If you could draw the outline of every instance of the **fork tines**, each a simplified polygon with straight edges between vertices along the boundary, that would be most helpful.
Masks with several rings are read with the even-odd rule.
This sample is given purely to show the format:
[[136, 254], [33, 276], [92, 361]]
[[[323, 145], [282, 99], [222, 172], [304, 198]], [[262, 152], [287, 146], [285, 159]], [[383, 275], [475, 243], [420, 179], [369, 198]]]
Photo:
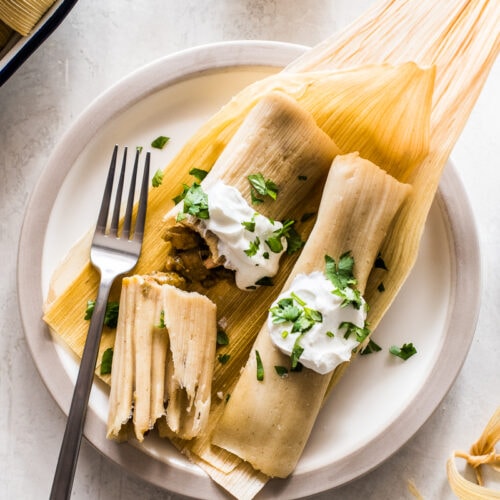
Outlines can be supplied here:
[[[113, 193], [113, 189], [118, 152], [118, 144], [114, 148], [106, 182], [105, 189], [99, 214], [96, 229], [96, 233], [104, 234], [118, 238], [123, 189], [124, 187], [127, 159], [128, 148], [124, 146], [121, 168], [118, 180], [118, 184], [114, 193], [114, 207], [108, 231], [108, 222], [109, 210]], [[144, 229], [149, 180], [150, 152], [147, 152], [145, 162], [140, 192], [139, 202], [132, 239], [141, 241], [143, 235]], [[133, 211], [139, 160], [141, 151], [137, 148], [131, 177], [129, 183], [129, 190], [121, 234], [123, 238], [130, 239], [132, 225]]]

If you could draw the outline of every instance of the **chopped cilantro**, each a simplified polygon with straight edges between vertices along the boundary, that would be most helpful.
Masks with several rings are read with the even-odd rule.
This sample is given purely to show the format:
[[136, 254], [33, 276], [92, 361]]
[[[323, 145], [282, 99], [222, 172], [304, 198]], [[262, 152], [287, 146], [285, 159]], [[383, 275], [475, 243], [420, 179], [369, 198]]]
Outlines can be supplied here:
[[230, 357], [230, 355], [226, 353], [227, 354], [219, 354], [217, 358], [220, 364], [225, 364], [229, 361]]
[[261, 278], [255, 282], [256, 285], [261, 286], [273, 286], [274, 284], [274, 283], [271, 277], [263, 277]]
[[244, 253], [248, 256], [251, 257], [256, 255], [260, 246], [260, 241], [259, 237], [256, 237], [255, 240], [250, 242], [249, 244], [249, 248], [245, 250], [244, 249]]
[[287, 240], [287, 254], [291, 254], [299, 250], [304, 246], [305, 242], [301, 239], [299, 234], [297, 232], [294, 227], [290, 227], [285, 236]]
[[204, 180], [208, 173], [206, 170], [195, 168], [194, 168], [189, 171], [189, 174], [193, 176], [200, 182]]
[[188, 185], [184, 184], [183, 185], [183, 190], [180, 194], [173, 198], [173, 200], [176, 205], [182, 201], [185, 197], [187, 193], [190, 188]]
[[301, 248], [304, 244], [293, 226], [294, 226], [295, 220], [285, 220], [281, 228], [273, 232], [273, 236], [266, 240], [266, 243], [272, 252], [279, 253], [283, 250], [282, 238], [285, 238], [287, 242], [287, 254], [293, 253]]
[[296, 369], [299, 361], [298, 361], [304, 350], [304, 349], [300, 344], [300, 340], [302, 335], [300, 335], [296, 340], [292, 349], [291, 358], [291, 367], [292, 369]]
[[158, 149], [163, 149], [164, 147], [170, 139], [169, 137], [163, 136], [161, 135], [159, 136], [151, 142], [151, 147]]
[[218, 329], [217, 332], [217, 345], [221, 346], [230, 344], [229, 343], [229, 338], [227, 334], [224, 330], [220, 329]]
[[208, 201], [208, 197], [201, 187], [199, 183], [195, 183], [190, 187], [186, 188], [184, 185], [184, 192], [173, 200], [177, 203], [183, 199], [183, 211], [177, 215], [177, 220], [182, 220], [187, 213], [200, 219], [209, 219]]
[[[116, 328], [118, 319], [119, 307], [119, 303], [115, 301], [111, 301], [107, 303], [105, 312], [104, 321], [104, 325], [110, 328]], [[96, 300], [88, 300], [84, 318], [86, 320], [90, 320], [93, 314], [95, 307]]]
[[286, 367], [277, 365], [278, 366], [274, 366], [274, 368], [276, 372], [278, 375], [279, 376], [283, 378], [287, 376], [288, 374], [288, 370]]
[[326, 334], [328, 337], [333, 338], [334, 338], [334, 333], [330, 331], [327, 331]]
[[279, 236], [273, 236], [266, 240], [265, 241], [265, 242], [269, 248], [273, 253], [279, 253], [283, 251], [283, 245], [281, 241], [281, 237]]
[[[274, 324], [292, 323], [291, 333], [304, 333], [311, 329], [315, 323], [321, 323], [323, 319], [321, 312], [315, 310], [308, 307], [302, 299], [292, 292], [291, 297], [280, 299], [275, 306], [270, 309], [271, 317]], [[285, 338], [288, 334], [288, 329], [286, 335], [281, 337]]]
[[364, 327], [360, 327], [351, 322], [340, 322], [339, 329], [347, 329], [344, 335], [344, 339], [348, 339], [351, 335], [355, 335], [357, 342], [361, 343], [371, 333], [366, 323]]
[[247, 177], [250, 183], [251, 187], [251, 195], [252, 203], [256, 204], [264, 202], [264, 200], [258, 196], [269, 196], [271, 199], [276, 200], [278, 192], [278, 187], [273, 181], [269, 179], [265, 179], [261, 172], [256, 174], [252, 174]]
[[257, 380], [259, 381], [263, 381], [264, 379], [264, 369], [261, 357], [258, 350], [255, 350], [257, 368], [256, 371]]
[[143, 148], [143, 146], [137, 146], [136, 149], [139, 154], [142, 152]]
[[159, 169], [159, 170], [156, 171], [152, 179], [152, 186], [156, 188], [157, 187], [158, 187], [162, 184], [164, 175], [163, 171]]
[[250, 232], [255, 232], [256, 223], [255, 222], [255, 216], [258, 214], [254, 214], [251, 219], [250, 221], [244, 221], [241, 223], [243, 227], [245, 227], [246, 230]]
[[293, 299], [289, 298], [284, 298], [279, 301], [277, 305], [271, 309], [274, 324], [278, 324], [286, 322], [293, 322], [297, 320], [301, 314], [301, 310], [293, 304]]
[[367, 355], [372, 353], [381, 351], [382, 349], [381, 347], [370, 338], [368, 343], [366, 347], [359, 353], [362, 355]]
[[394, 346], [396, 345], [391, 346], [389, 350], [391, 354], [405, 360], [409, 359], [412, 356], [417, 353], [417, 351], [413, 344], [414, 343], [406, 343], [401, 346], [402, 347]]
[[165, 314], [164, 310], [161, 310], [160, 315], [160, 320], [157, 326], [155, 327], [162, 329], [166, 328], [166, 325], [164, 321]]
[[113, 352], [113, 348], [110, 347], [103, 352], [100, 369], [100, 374], [103, 375], [110, 374], [111, 372], [112, 366]]
[[332, 257], [325, 255], [325, 272], [326, 276], [336, 288], [331, 292], [343, 299], [341, 307], [351, 305], [356, 309], [360, 309], [362, 302], [361, 292], [355, 288], [357, 282], [353, 274], [354, 260], [349, 251], [340, 256], [338, 264]]

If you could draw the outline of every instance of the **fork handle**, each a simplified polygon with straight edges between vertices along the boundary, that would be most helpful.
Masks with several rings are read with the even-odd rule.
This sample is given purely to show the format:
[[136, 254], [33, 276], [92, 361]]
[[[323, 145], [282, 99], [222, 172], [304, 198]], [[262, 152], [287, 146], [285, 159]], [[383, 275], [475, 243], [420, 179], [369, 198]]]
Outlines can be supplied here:
[[93, 313], [91, 319], [76, 383], [74, 390], [70, 408], [54, 477], [50, 496], [50, 500], [61, 500], [70, 498], [73, 481], [79, 453], [89, 398], [95, 370], [107, 303], [111, 287], [115, 276], [108, 278], [101, 276], [101, 281]]

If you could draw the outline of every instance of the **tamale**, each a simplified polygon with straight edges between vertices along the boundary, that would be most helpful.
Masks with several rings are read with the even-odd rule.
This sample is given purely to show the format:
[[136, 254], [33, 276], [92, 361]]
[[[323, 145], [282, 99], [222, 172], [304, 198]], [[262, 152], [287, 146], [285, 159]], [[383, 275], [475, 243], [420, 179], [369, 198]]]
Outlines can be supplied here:
[[[169, 284], [161, 284], [163, 276], [134, 276], [123, 278], [116, 338], [114, 348], [107, 436], [119, 440], [126, 439], [132, 418], [135, 437], [142, 442], [145, 433], [153, 428], [159, 419], [167, 415], [168, 424], [174, 433], [184, 438], [190, 438], [202, 432], [207, 422], [211, 396], [211, 381], [213, 372], [216, 337], [216, 307], [210, 300], [200, 294], [185, 292]], [[169, 404], [165, 410], [166, 399]]]
[[[251, 354], [213, 435], [213, 443], [230, 451], [252, 464], [256, 469], [270, 476], [286, 477], [293, 471], [306, 443], [320, 409], [332, 374], [323, 375], [306, 368], [300, 371], [290, 371], [286, 377], [281, 377], [274, 372], [274, 366], [289, 366], [289, 357], [280, 352], [271, 342], [267, 322], [262, 328], [252, 349], [261, 355], [265, 376], [263, 380], [256, 379], [256, 358]], [[351, 251], [355, 264], [354, 270], [358, 283], [358, 289], [363, 292], [372, 267], [391, 222], [410, 190], [408, 185], [400, 183], [372, 163], [353, 153], [335, 158], [325, 185], [316, 223], [307, 242], [284, 287], [285, 291], [300, 273], [308, 274], [314, 271], [323, 271], [323, 263], [326, 255], [337, 259], [346, 252]]]

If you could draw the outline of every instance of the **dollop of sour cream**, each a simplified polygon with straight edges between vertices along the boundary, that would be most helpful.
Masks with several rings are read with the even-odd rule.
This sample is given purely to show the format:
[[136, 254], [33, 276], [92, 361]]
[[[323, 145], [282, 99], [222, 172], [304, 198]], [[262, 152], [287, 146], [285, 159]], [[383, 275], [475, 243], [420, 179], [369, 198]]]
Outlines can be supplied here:
[[281, 230], [283, 226], [280, 222], [271, 220], [255, 211], [246, 201], [237, 189], [218, 181], [207, 190], [209, 218], [201, 221], [203, 229], [214, 234], [218, 239], [217, 247], [219, 254], [225, 257], [224, 267], [235, 271], [235, 277], [236, 285], [241, 289], [251, 289], [255, 287], [260, 279], [274, 276], [278, 271], [280, 258], [287, 248], [286, 237], [281, 238], [282, 249], [278, 252], [272, 250], [265, 241], [277, 236], [276, 232]]
[[[346, 322], [351, 323], [360, 328], [365, 327], [366, 311], [366, 304], [362, 298], [361, 308], [357, 309], [350, 304], [342, 306], [343, 299], [334, 293], [335, 287], [322, 272], [316, 271], [309, 274], [300, 274], [295, 277], [289, 289], [280, 295], [273, 304], [268, 319], [268, 330], [273, 344], [284, 354], [292, 355], [297, 342], [303, 350], [298, 360], [302, 365], [321, 374], [329, 373], [342, 363], [349, 360], [352, 352], [359, 344], [355, 334], [346, 335], [346, 327], [339, 327]], [[300, 308], [319, 312], [321, 321], [315, 321], [312, 327], [304, 332], [296, 332], [292, 333], [293, 323], [289, 321], [276, 323], [276, 316], [271, 312], [284, 299], [293, 299], [293, 306]]]

